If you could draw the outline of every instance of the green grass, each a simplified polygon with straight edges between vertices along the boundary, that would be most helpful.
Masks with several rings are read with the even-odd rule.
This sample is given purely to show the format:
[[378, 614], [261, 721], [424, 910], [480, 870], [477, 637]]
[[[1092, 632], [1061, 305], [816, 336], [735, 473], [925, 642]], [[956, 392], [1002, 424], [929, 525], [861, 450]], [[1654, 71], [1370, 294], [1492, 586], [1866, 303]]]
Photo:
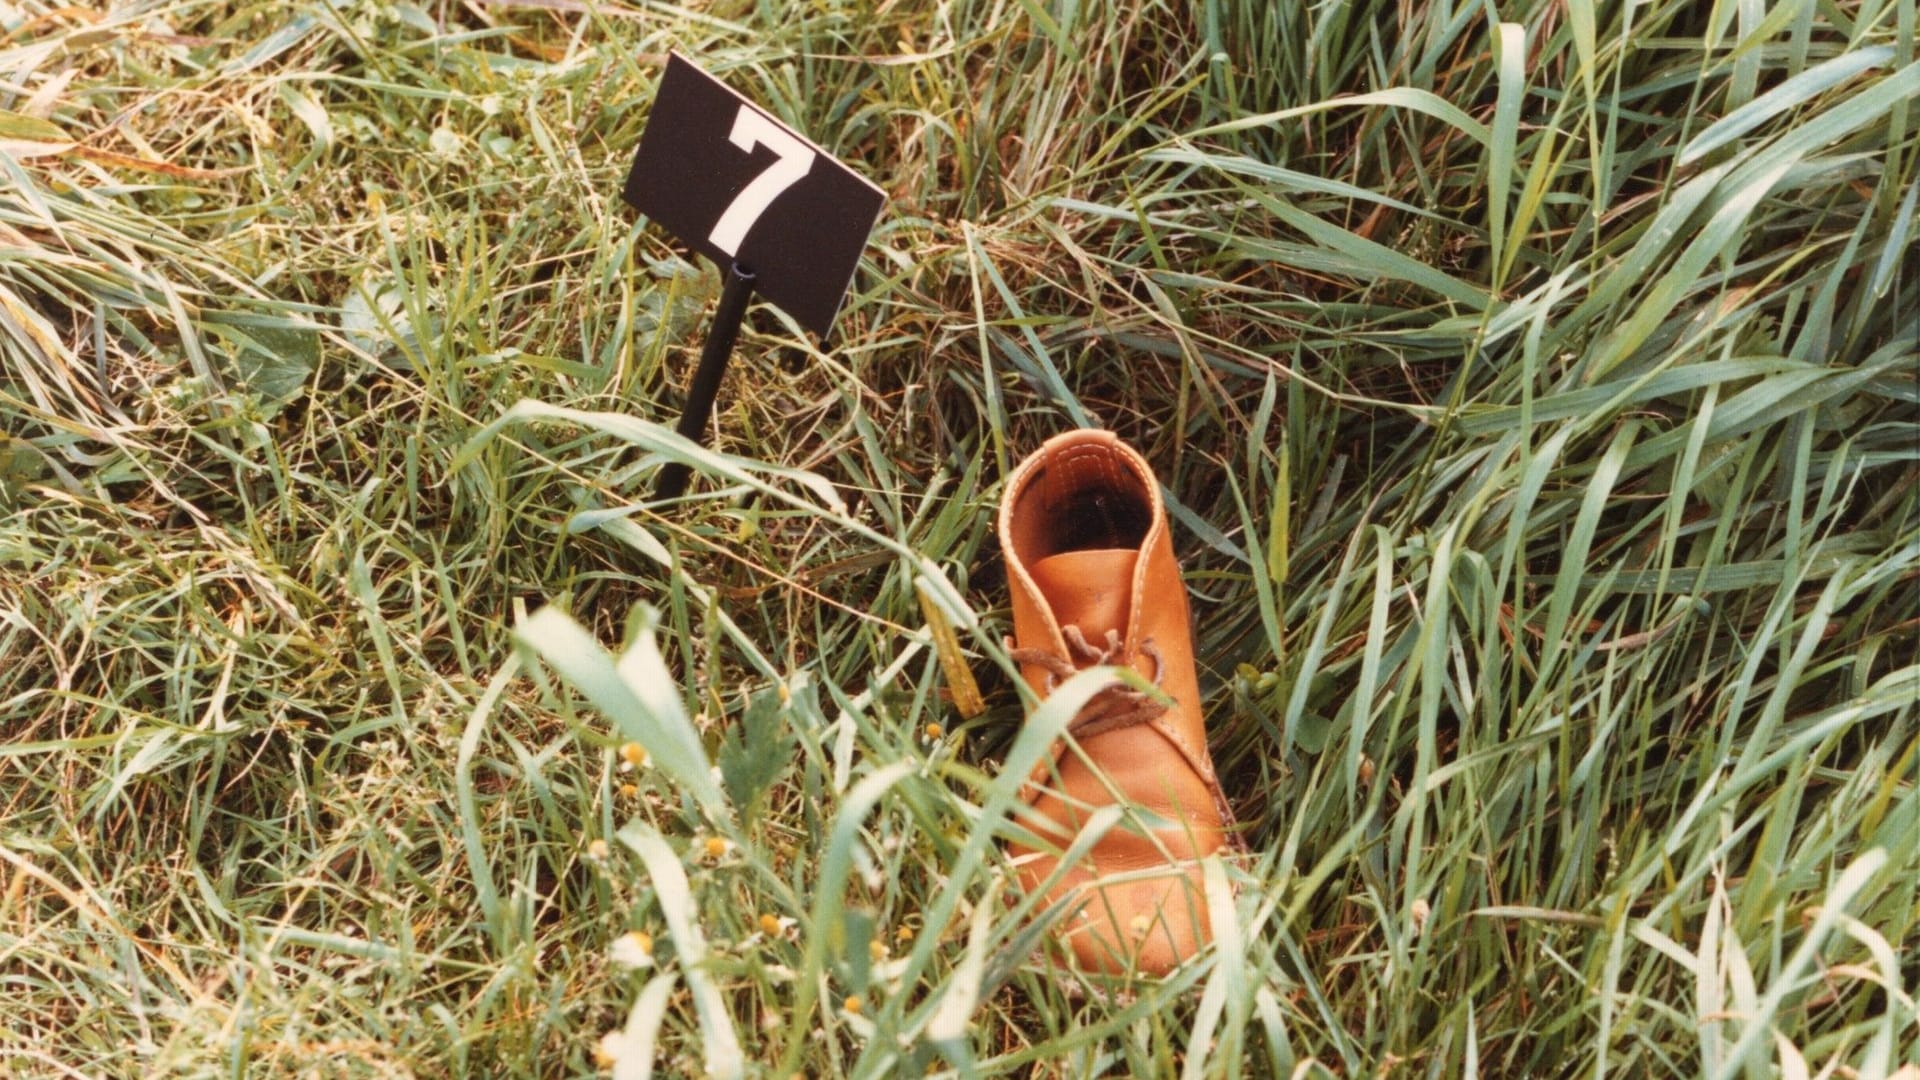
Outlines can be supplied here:
[[[1913, 1077], [1920, 1058], [1920, 116], [1915, 0], [1688, 3], [1365, 3], [773, 0], [697, 4], [158, 0], [99, 12], [19, 0], [0, 9], [0, 1076], [588, 1076], [606, 1031], [653, 1035], [661, 1072], [832, 1075]], [[1214, 748], [1253, 855], [1213, 871], [1221, 946], [1167, 980], [1112, 993], [1056, 966], [999, 853], [1020, 769], [1069, 715], [1067, 692], [1026, 724], [1000, 641], [1009, 619], [990, 522], [1002, 475], [1045, 436], [1084, 422], [1121, 431], [1161, 472], [1191, 590]], [[875, 179], [890, 195], [830, 352], [756, 309], [706, 450], [667, 434], [717, 286], [618, 200], [666, 51], [679, 48]], [[928, 614], [952, 623], [989, 708], [969, 721], [952, 706]], [[662, 459], [697, 465], [695, 493], [673, 506], [648, 501]], [[652, 967], [616, 969], [608, 947], [631, 928], [653, 937]], [[633, 738], [651, 760], [625, 772], [617, 748]]]

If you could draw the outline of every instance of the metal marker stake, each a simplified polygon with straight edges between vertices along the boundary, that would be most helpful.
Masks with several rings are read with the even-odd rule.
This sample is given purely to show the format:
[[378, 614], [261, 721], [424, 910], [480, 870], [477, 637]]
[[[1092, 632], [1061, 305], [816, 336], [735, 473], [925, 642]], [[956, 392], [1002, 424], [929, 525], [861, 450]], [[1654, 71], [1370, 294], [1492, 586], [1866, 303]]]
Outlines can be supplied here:
[[[746, 309], [753, 293], [755, 276], [752, 270], [736, 262], [729, 266], [708, 339], [705, 343], [684, 410], [676, 429], [678, 434], [699, 443], [710, 419], [721, 380], [738, 336]], [[654, 496], [659, 499], [675, 498], [684, 493], [690, 478], [691, 469], [683, 463], [670, 462], [659, 472]]]

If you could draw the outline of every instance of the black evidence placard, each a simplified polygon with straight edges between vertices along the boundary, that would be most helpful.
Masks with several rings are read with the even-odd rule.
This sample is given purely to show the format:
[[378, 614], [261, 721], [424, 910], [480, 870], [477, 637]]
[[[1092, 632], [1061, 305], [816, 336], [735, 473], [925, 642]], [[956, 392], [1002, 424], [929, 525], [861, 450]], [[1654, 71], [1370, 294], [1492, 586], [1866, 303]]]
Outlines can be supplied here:
[[830, 331], [885, 197], [879, 188], [677, 53], [671, 55], [623, 192], [631, 205], [724, 269], [736, 261], [755, 275], [754, 291], [791, 314], [800, 325], [825, 338]]

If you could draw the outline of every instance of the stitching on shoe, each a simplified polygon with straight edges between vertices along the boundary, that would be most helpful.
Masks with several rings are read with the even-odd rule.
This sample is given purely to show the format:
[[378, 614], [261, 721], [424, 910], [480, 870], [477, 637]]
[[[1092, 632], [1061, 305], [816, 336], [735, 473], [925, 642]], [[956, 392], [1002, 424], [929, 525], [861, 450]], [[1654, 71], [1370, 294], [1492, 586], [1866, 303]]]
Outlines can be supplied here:
[[1116, 454], [1110, 447], [1095, 444], [1068, 448], [1055, 453], [1053, 462], [1061, 468], [1070, 485], [1079, 486], [1090, 476], [1093, 481], [1117, 488], [1133, 478], [1130, 470], [1121, 471], [1116, 464]]

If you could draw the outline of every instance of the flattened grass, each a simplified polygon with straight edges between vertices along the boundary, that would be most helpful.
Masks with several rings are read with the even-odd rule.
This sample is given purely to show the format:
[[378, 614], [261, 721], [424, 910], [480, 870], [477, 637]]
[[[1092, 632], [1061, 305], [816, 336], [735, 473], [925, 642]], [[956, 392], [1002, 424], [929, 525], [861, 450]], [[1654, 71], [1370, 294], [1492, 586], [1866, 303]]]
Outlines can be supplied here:
[[[0, 6], [0, 1075], [588, 1075], [605, 1032], [656, 1048], [662, 1074], [1886, 1076], [1920, 1067], [1920, 723], [1920, 318], [1914, 4], [1524, 3], [1499, 12], [1437, 4], [322, 4], [165, 3], [96, 13], [36, 2]], [[1161, 472], [1190, 579], [1215, 751], [1254, 855], [1209, 871], [1222, 946], [1168, 980], [1108, 994], [1049, 959], [1033, 904], [1014, 895], [996, 840], [1018, 826], [1011, 785], [1072, 701], [1025, 722], [999, 642], [1008, 620], [989, 520], [1003, 472], [1046, 434], [1087, 422], [1120, 430]], [[830, 352], [769, 308], [755, 312], [707, 451], [643, 422], [671, 419], [716, 286], [616, 198], [664, 53], [677, 47], [868, 173], [891, 197]], [[988, 709], [961, 717], [930, 619], [950, 624]], [[649, 503], [651, 469], [678, 457], [704, 477], [683, 503]], [[636, 928], [653, 943], [649, 967], [615, 967], [608, 946]]]

